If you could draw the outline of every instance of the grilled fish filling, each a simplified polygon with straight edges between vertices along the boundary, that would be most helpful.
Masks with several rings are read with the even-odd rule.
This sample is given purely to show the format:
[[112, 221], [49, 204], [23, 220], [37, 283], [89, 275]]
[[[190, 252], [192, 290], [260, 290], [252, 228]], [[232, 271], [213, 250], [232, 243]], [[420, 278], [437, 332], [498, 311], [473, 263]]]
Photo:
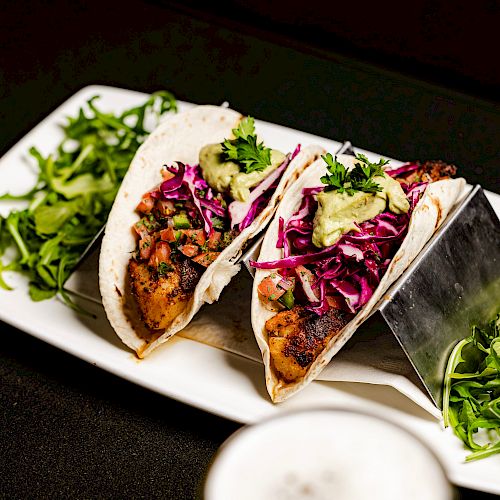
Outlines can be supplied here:
[[[315, 360], [369, 300], [398, 249], [407, 229], [411, 212], [423, 190], [418, 188], [428, 183], [450, 178], [456, 174], [456, 167], [439, 160], [411, 163], [412, 169], [395, 177], [404, 200], [408, 206], [408, 210], [395, 210], [389, 202], [383, 211], [367, 219], [362, 218], [355, 225], [355, 230], [344, 233], [352, 237], [339, 240], [340, 244], [335, 247], [336, 242], [318, 246], [332, 249], [320, 257], [314, 241], [315, 222], [319, 212], [319, 198], [325, 191], [330, 197], [339, 196], [340, 202], [328, 214], [324, 209], [321, 214], [326, 230], [340, 220], [339, 207], [344, 208], [357, 193], [372, 201], [376, 198], [369, 190], [362, 192], [363, 186], [358, 187], [356, 193], [339, 193], [334, 190], [305, 193], [299, 208], [288, 221], [281, 221], [281, 237], [276, 246], [283, 249], [288, 248], [288, 255], [284, 258], [310, 254], [310, 260], [302, 265], [300, 259], [288, 261], [289, 266], [278, 266], [260, 282], [257, 290], [263, 303], [282, 310], [266, 322], [265, 326], [270, 350], [271, 364], [277, 377], [286, 384], [296, 382], [305, 376]], [[325, 176], [320, 179], [323, 183], [339, 187], [342, 171], [332, 157], [328, 166], [331, 177]], [[341, 221], [342, 231], [351, 226], [349, 218]], [[357, 214], [354, 209], [345, 213], [354, 218]], [[381, 174], [372, 178], [374, 183], [380, 182]], [[364, 175], [369, 170], [365, 165]], [[413, 195], [408, 194], [415, 188]]]
[[321, 316], [300, 306], [296, 306], [289, 310], [282, 311], [267, 321], [265, 326], [268, 334], [272, 362], [277, 373], [282, 380], [288, 383], [294, 382], [303, 377], [312, 363], [326, 346], [329, 341], [339, 333], [352, 318], [352, 314], [333, 308]]
[[[129, 261], [128, 272], [130, 287], [145, 326], [151, 330], [160, 330], [168, 328], [174, 319], [182, 313], [188, 305], [203, 272], [234, 239], [239, 234], [237, 230], [231, 230], [229, 218], [212, 218], [213, 227], [208, 236], [198, 212], [192, 200], [165, 200], [157, 190], [145, 194], [136, 209], [142, 217], [133, 227], [139, 236], [136, 252]], [[219, 201], [224, 202], [222, 196]]]
[[192, 264], [189, 259], [184, 259], [179, 263], [170, 262], [168, 271], [162, 274], [145, 262], [140, 262], [131, 258], [128, 268], [132, 292], [135, 298], [143, 320], [147, 327], [154, 330], [167, 328], [176, 317], [184, 311], [203, 272], [203, 267]]
[[420, 165], [418, 169], [405, 175], [405, 174], [398, 176], [398, 180], [405, 182], [409, 184], [416, 182], [433, 182], [448, 179], [454, 177], [457, 172], [457, 167], [454, 165], [446, 163], [440, 160], [433, 160], [431, 161], [427, 161], [422, 164], [418, 162], [416, 163]]

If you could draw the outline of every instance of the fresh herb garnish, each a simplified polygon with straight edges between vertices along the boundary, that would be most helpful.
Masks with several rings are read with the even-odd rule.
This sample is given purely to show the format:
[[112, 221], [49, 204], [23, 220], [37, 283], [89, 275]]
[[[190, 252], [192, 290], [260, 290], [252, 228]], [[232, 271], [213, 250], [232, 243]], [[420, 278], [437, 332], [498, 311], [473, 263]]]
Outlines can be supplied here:
[[258, 143], [255, 132], [254, 119], [251, 117], [246, 117], [240, 122], [238, 128], [232, 129], [235, 139], [230, 140], [226, 139], [222, 144], [222, 150], [227, 160], [230, 160], [239, 163], [247, 174], [256, 171], [263, 171], [267, 166], [271, 165], [271, 149], [264, 146], [263, 142]]
[[231, 231], [226, 231], [228, 232], [224, 232], [219, 242], [219, 246], [222, 248], [225, 248], [230, 245], [233, 240], [235, 236], [233, 232]]
[[[452, 426], [456, 435], [462, 439], [465, 445], [473, 452], [466, 457], [466, 461], [471, 461], [487, 457], [494, 454], [500, 453], [500, 312], [484, 329], [473, 326], [471, 336], [461, 341], [456, 345], [449, 358], [445, 374], [443, 401], [443, 414], [445, 426]], [[477, 442], [478, 437], [484, 444]]]
[[0, 287], [6, 289], [10, 288], [1, 275], [2, 270], [23, 272], [30, 280], [29, 291], [31, 298], [37, 301], [47, 299], [57, 294], [71, 307], [76, 308], [63, 286], [83, 251], [105, 223], [110, 209], [122, 180], [138, 147], [143, 143], [150, 130], [156, 126], [162, 113], [177, 111], [175, 98], [169, 92], [159, 92], [154, 94], [143, 104], [117, 115], [100, 111], [95, 105], [96, 95], [87, 102], [87, 109], [80, 109], [76, 117], [68, 117], [68, 123], [62, 127], [65, 137], [54, 153], [45, 157], [34, 147], [30, 149], [30, 155], [37, 161], [39, 172], [35, 185], [29, 192], [22, 195], [3, 194], [0, 200], [22, 199], [29, 202], [28, 207], [21, 211], [13, 211], [5, 218], [0, 217], [0, 256], [4, 256], [8, 248], [17, 248], [17, 255], [7, 264], [0, 260]]
[[157, 267], [157, 272], [158, 276], [164, 276], [169, 272], [173, 271], [173, 267], [164, 262], [161, 262]]
[[335, 190], [339, 193], [347, 193], [350, 197], [357, 191], [369, 193], [374, 193], [382, 191], [381, 186], [375, 182], [374, 177], [385, 175], [382, 167], [390, 161], [382, 159], [377, 163], [370, 162], [366, 156], [362, 154], [358, 154], [355, 156], [358, 161], [353, 169], [348, 171], [345, 166], [341, 163], [329, 153], [321, 157], [327, 165], [327, 169], [329, 173], [321, 177], [321, 181], [326, 185], [325, 191], [331, 191]]
[[213, 215], [211, 221], [213, 226], [215, 229], [224, 230], [224, 222], [221, 218]]

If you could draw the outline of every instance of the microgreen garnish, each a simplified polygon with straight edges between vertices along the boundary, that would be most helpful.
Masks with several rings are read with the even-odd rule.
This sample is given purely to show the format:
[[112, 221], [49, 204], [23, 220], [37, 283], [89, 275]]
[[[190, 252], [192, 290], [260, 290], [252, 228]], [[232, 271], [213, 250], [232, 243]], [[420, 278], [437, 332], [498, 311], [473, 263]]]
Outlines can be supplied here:
[[213, 227], [216, 229], [223, 230], [224, 228], [224, 222], [221, 218], [216, 216], [212, 216], [212, 219], [211, 219]]
[[[472, 327], [472, 335], [461, 341], [456, 345], [449, 359], [445, 374], [443, 401], [443, 414], [445, 426], [452, 426], [456, 435], [462, 439], [465, 444], [472, 452], [466, 457], [466, 461], [481, 459], [500, 452], [500, 313], [484, 328]], [[481, 444], [477, 442], [477, 436], [481, 436]]]
[[370, 162], [366, 156], [362, 154], [358, 154], [355, 156], [358, 161], [353, 169], [348, 171], [345, 166], [329, 153], [321, 157], [327, 165], [327, 169], [329, 173], [321, 177], [321, 181], [326, 185], [325, 191], [332, 191], [336, 190], [340, 193], [346, 193], [351, 196], [358, 191], [369, 193], [374, 193], [382, 191], [381, 187], [374, 179], [374, 177], [385, 175], [382, 167], [390, 161], [382, 159], [377, 163]]
[[157, 270], [158, 276], [164, 276], [169, 272], [173, 271], [173, 267], [164, 262], [162, 262], [157, 266]]
[[230, 140], [226, 139], [222, 144], [222, 150], [227, 160], [230, 160], [240, 164], [243, 168], [245, 173], [250, 173], [254, 171], [263, 171], [267, 166], [271, 165], [271, 149], [264, 146], [263, 142], [258, 143], [255, 132], [254, 119], [251, 117], [247, 117], [240, 122], [238, 128], [231, 130], [236, 138]]
[[[38, 164], [38, 178], [33, 188], [23, 195], [2, 194], [0, 200], [20, 199], [29, 202], [28, 207], [21, 211], [13, 211], [4, 218], [0, 216], [0, 256], [4, 256], [8, 248], [17, 248], [17, 255], [8, 264], [0, 260], [0, 287], [8, 290], [9, 286], [2, 278], [1, 272], [14, 270], [25, 273], [30, 280], [29, 293], [32, 299], [36, 301], [47, 299], [57, 294], [68, 306], [78, 309], [63, 287], [83, 251], [105, 223], [110, 209], [122, 180], [138, 147], [143, 143], [150, 130], [157, 125], [162, 114], [177, 111], [175, 98], [168, 92], [161, 91], [154, 94], [143, 104], [117, 115], [100, 111], [94, 104], [98, 96], [92, 97], [82, 109], [63, 126], [64, 139], [53, 153], [45, 157], [33, 146], [29, 152]], [[141, 223], [147, 225], [152, 223], [144, 218]]]

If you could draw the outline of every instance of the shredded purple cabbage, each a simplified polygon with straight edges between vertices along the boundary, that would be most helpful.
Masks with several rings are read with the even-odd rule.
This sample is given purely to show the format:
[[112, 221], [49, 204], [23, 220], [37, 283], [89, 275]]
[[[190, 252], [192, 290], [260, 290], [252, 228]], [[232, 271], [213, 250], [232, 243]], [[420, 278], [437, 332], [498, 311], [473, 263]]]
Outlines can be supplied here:
[[327, 281], [323, 280], [316, 283], [317, 287], [319, 290], [319, 301], [311, 303], [310, 305], [305, 308], [311, 310], [317, 314], [322, 315], [326, 313], [330, 308], [327, 300], [326, 289]]
[[207, 236], [213, 233], [213, 227], [209, 210], [203, 209], [201, 203], [197, 190], [204, 189], [209, 189], [206, 183], [201, 176], [199, 170], [199, 166], [187, 166], [184, 181], [192, 197], [192, 200], [201, 216], [204, 223], [204, 230]]
[[[316, 278], [312, 288], [319, 290], [319, 300], [312, 301], [311, 294], [303, 293], [310, 300], [307, 308], [321, 315], [329, 310], [328, 297], [343, 297], [346, 309], [354, 313], [369, 301], [407, 232], [411, 213], [424, 191], [427, 183], [415, 183], [410, 185], [402, 184], [410, 204], [410, 211], [406, 214], [395, 214], [388, 211], [382, 213], [370, 220], [356, 225], [357, 229], [346, 234], [334, 245], [320, 250], [312, 244], [313, 220], [318, 205], [315, 197], [323, 188], [305, 188], [302, 192], [303, 198], [299, 208], [288, 221], [279, 219], [277, 248], [283, 248], [283, 258], [274, 261], [262, 262], [250, 262], [257, 269], [279, 269], [283, 276], [293, 276], [295, 267], [307, 265]], [[293, 251], [298, 251], [301, 255], [292, 255]], [[297, 284], [302, 286], [299, 278]], [[406, 171], [411, 171], [408, 165]]]
[[278, 222], [278, 239], [276, 244], [276, 248], [283, 248], [284, 240], [284, 219], [281, 217], [279, 217]]
[[291, 156], [291, 160], [292, 160], [298, 155], [301, 150], [301, 144], [298, 144], [293, 152]]
[[[208, 237], [213, 231], [213, 227], [211, 219], [213, 213], [224, 218], [228, 214], [220, 202], [220, 201], [214, 198], [213, 193], [211, 189], [201, 175], [200, 169], [198, 165], [194, 166], [185, 165], [181, 162], [177, 162], [177, 168], [171, 166], [166, 169], [175, 176], [162, 182], [160, 186], [159, 191], [165, 200], [190, 200], [194, 205], [203, 222], [205, 232]], [[189, 215], [193, 216], [194, 212]]]
[[178, 167], [177, 170], [173, 167], [167, 167], [167, 170], [175, 176], [163, 182], [160, 187], [160, 190], [165, 197], [168, 197], [167, 193], [178, 190], [182, 186], [185, 172], [185, 166], [182, 162], [177, 162]]
[[200, 198], [200, 204], [205, 208], [217, 215], [221, 217], [225, 217], [226, 215], [226, 209], [221, 205], [220, 201], [214, 198], [210, 199], [206, 198]]
[[420, 167], [418, 164], [414, 163], [408, 163], [398, 167], [385, 169], [385, 173], [392, 177], [395, 177], [412, 172], [416, 170]]
[[253, 221], [267, 204], [264, 197], [258, 197], [252, 204], [248, 212], [245, 217], [238, 226], [239, 230], [241, 231], [247, 227], [250, 226]]
[[[419, 183], [414, 183], [406, 187], [407, 191], [406, 192], [408, 198], [409, 198], [412, 210], [416, 205], [420, 199], [428, 184], [427, 182], [417, 182]], [[405, 185], [403, 185], [403, 189], [405, 189]]]
[[305, 188], [302, 190], [302, 194], [305, 196], [315, 195], [318, 194], [323, 191], [325, 186], [321, 186], [319, 187]]
[[[213, 231], [212, 214], [222, 217], [231, 217], [232, 227], [238, 226], [239, 232], [249, 226], [267, 205], [283, 174], [291, 160], [299, 153], [301, 148], [300, 143], [291, 155], [288, 155], [280, 166], [252, 190], [249, 200], [245, 203], [234, 201], [229, 205], [229, 210], [224, 207], [219, 199], [215, 197], [213, 191], [202, 177], [199, 165], [189, 166], [177, 161], [177, 167], [171, 166], [165, 167], [174, 176], [162, 182], [159, 189], [150, 194], [155, 198], [162, 198], [168, 200], [191, 200], [203, 222], [205, 233], [209, 236]], [[236, 213], [237, 220], [232, 220]], [[191, 217], [196, 213], [192, 212]]]
[[250, 261], [251, 266], [260, 269], [273, 269], [294, 268], [300, 265], [310, 264], [311, 263], [321, 261], [323, 257], [329, 256], [335, 253], [336, 245], [328, 247], [320, 251], [303, 255], [290, 256], [285, 258], [274, 261], [262, 262]]

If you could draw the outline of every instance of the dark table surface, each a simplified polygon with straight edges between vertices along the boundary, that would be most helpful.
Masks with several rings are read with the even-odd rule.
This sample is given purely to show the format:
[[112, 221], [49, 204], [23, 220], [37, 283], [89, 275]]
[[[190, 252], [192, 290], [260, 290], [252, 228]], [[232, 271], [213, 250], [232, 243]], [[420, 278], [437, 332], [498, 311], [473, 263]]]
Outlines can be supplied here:
[[[168, 88], [180, 99], [203, 104], [229, 101], [234, 108], [253, 116], [338, 140], [348, 139], [358, 146], [401, 159], [438, 158], [457, 164], [462, 174], [471, 182], [500, 193], [499, 149], [500, 114], [497, 103], [462, 94], [324, 50], [283, 37], [271, 36], [253, 26], [218, 22], [216, 17], [182, 11], [165, 4], [137, 2], [130, 8], [121, 3], [49, 2], [10, 4], [2, 14], [0, 56], [1, 65], [0, 146], [2, 154], [63, 100], [85, 85], [99, 83], [146, 91]], [[6, 324], [0, 322], [0, 498], [137, 497], [194, 498], [200, 491], [204, 475], [218, 447], [239, 425], [144, 390], [47, 345]], [[461, 499], [490, 497], [460, 488]]]

